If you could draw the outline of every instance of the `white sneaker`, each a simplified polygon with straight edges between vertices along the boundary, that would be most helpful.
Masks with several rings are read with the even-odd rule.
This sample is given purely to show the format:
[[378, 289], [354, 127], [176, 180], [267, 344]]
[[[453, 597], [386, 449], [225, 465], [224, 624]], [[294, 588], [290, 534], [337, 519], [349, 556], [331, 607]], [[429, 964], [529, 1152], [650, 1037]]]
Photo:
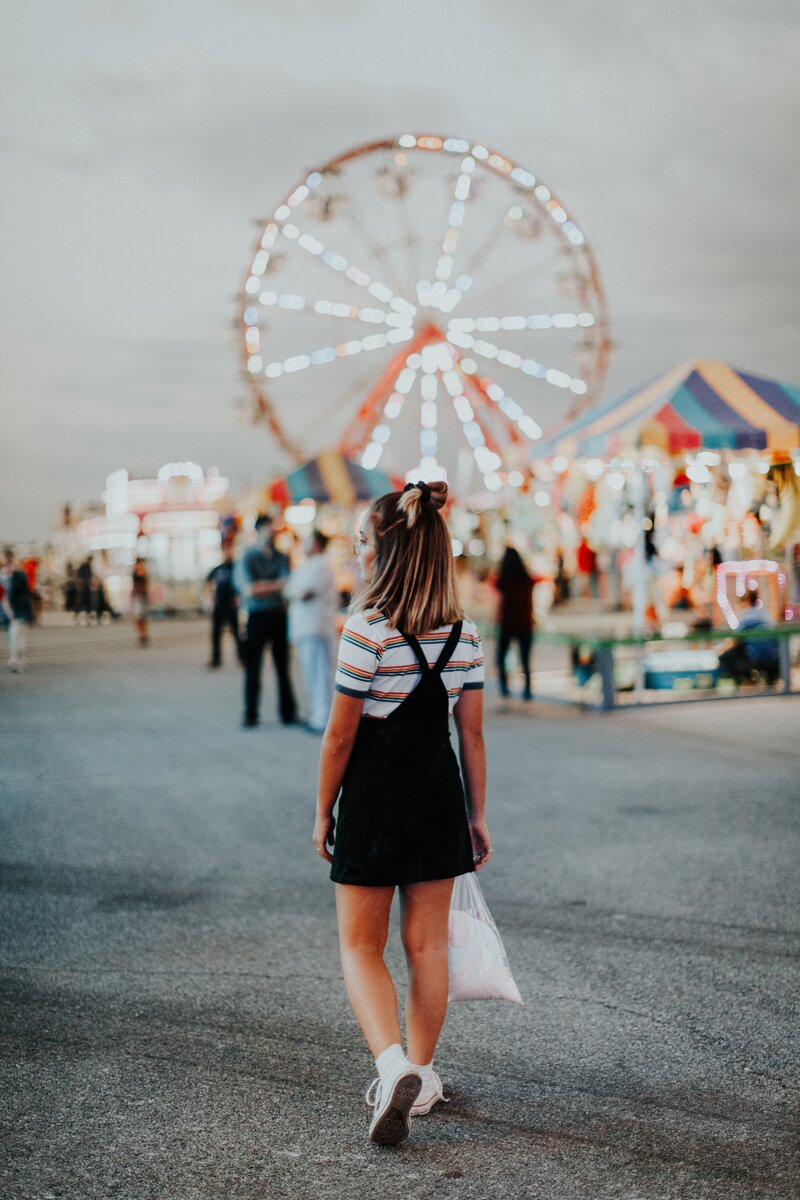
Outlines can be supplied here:
[[448, 1103], [443, 1094], [442, 1081], [436, 1072], [432, 1070], [423, 1077], [423, 1084], [418, 1096], [410, 1111], [410, 1117], [426, 1116], [438, 1102]]
[[369, 1130], [369, 1139], [381, 1145], [395, 1146], [408, 1137], [410, 1130], [409, 1114], [422, 1086], [422, 1079], [418, 1073], [401, 1065], [393, 1071], [375, 1079], [366, 1093], [367, 1103], [375, 1108]]

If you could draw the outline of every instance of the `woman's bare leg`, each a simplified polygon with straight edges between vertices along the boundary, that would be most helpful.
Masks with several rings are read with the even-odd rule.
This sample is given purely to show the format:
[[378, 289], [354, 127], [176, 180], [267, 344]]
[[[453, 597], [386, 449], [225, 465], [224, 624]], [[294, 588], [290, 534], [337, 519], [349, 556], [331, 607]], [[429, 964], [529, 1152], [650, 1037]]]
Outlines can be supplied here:
[[336, 884], [336, 899], [341, 962], [345, 986], [353, 1011], [374, 1057], [378, 1057], [388, 1046], [402, 1042], [395, 987], [384, 960], [384, 951], [388, 933], [389, 915], [395, 887], [370, 887]]
[[402, 935], [409, 971], [409, 988], [406, 1012], [407, 1050], [409, 1060], [413, 1063], [423, 1065], [432, 1061], [447, 1010], [448, 988], [447, 942], [449, 912], [454, 879], [445, 879], [403, 886], [401, 890], [402, 912]]

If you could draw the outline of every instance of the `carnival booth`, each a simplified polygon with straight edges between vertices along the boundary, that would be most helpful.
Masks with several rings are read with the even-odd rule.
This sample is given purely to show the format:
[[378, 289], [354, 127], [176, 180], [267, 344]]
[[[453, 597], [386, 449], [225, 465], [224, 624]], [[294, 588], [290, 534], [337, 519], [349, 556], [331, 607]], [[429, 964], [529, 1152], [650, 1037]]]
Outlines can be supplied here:
[[[557, 492], [597, 550], [609, 549], [619, 557], [632, 601], [634, 638], [674, 627], [674, 608], [687, 609], [687, 624], [737, 629], [736, 604], [743, 603], [749, 591], [759, 587], [760, 602], [776, 622], [795, 620], [797, 541], [800, 536], [800, 389], [749, 374], [712, 360], [698, 359], [678, 366], [645, 386], [585, 413], [538, 444], [534, 455], [562, 473]], [[685, 657], [673, 662], [669, 686], [706, 686], [717, 682], [709, 658], [696, 666]], [[667, 665], [664, 654], [644, 667], [649, 686], [663, 687], [659, 670]]]

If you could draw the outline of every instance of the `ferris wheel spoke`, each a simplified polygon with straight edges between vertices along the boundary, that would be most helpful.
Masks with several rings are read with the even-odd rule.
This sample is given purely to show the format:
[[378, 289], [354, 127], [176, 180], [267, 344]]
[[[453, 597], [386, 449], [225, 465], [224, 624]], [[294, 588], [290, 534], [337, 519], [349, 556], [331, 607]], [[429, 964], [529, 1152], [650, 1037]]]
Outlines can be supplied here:
[[479, 379], [467, 372], [460, 361], [457, 365], [457, 370], [465, 381], [465, 387], [476, 391], [490, 403], [497, 406], [506, 418], [511, 422], [532, 442], [542, 438], [543, 431], [540, 425], [490, 377], [484, 374]]
[[371, 226], [361, 205], [356, 201], [354, 197], [350, 197], [349, 208], [345, 208], [345, 215], [349, 226], [383, 269], [396, 294], [402, 293], [404, 289], [401, 282], [396, 275], [394, 267]]
[[520, 315], [508, 315], [500, 317], [483, 316], [451, 318], [448, 322], [448, 330], [467, 333], [484, 332], [564, 329], [589, 328], [597, 324], [594, 315], [588, 312], [574, 313], [565, 313]]
[[534, 359], [526, 357], [486, 340], [461, 331], [450, 331], [448, 337], [451, 343], [485, 359], [495, 361], [499, 364], [521, 372], [557, 388], [570, 390], [575, 394], [584, 394], [587, 389], [586, 383], [581, 379], [572, 377], [568, 373], [546, 365]]
[[369, 274], [359, 266], [351, 262], [342, 254], [330, 247], [326, 247], [319, 239], [301, 231], [296, 224], [288, 222], [279, 227], [283, 236], [336, 272], [341, 273], [352, 282], [364, 289], [402, 315], [412, 318], [416, 313], [416, 307], [402, 297], [396, 296], [394, 291], [381, 281], [373, 279]]
[[371, 306], [360, 307], [347, 302], [324, 299], [313, 300], [297, 294], [262, 291], [258, 298], [260, 305], [267, 307], [277, 307], [288, 312], [293, 316], [300, 313], [309, 317], [332, 317], [338, 319], [357, 320], [366, 324], [386, 326], [397, 329], [410, 328], [411, 318], [397, 312]]
[[377, 333], [361, 339], [355, 339], [332, 346], [316, 349], [308, 353], [291, 356], [283, 360], [278, 360], [268, 363], [263, 369], [263, 373], [266, 378], [275, 379], [288, 374], [293, 374], [306, 369], [325, 365], [351, 357], [363, 352], [370, 352], [383, 349], [388, 346], [410, 340], [413, 336], [413, 331], [409, 326], [401, 329], [391, 330], [387, 333]]

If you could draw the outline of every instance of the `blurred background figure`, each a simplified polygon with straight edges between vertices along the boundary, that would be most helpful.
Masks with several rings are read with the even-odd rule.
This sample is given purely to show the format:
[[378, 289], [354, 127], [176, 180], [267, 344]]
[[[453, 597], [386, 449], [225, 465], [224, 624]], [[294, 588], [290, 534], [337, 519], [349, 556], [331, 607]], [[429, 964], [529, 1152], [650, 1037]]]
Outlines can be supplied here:
[[533, 591], [536, 580], [529, 573], [518, 551], [509, 545], [505, 551], [498, 571], [492, 581], [499, 594], [497, 621], [497, 666], [501, 695], [507, 697], [509, 693], [506, 665], [506, 658], [512, 641], [517, 644], [524, 681], [523, 699], [532, 700], [530, 661], [531, 648], [533, 637]]
[[[734, 679], [738, 683], [751, 681], [762, 673], [770, 684], [776, 682], [780, 674], [778, 639], [760, 638], [756, 640], [738, 639], [725, 642], [719, 655], [720, 671], [723, 676]], [[739, 615], [739, 629], [761, 629], [771, 627], [774, 623], [760, 599], [758, 588], [751, 587], [746, 596], [743, 609]]]
[[234, 584], [234, 551], [232, 543], [228, 542], [223, 547], [223, 561], [211, 570], [207, 577], [207, 583], [212, 590], [211, 631], [211, 657], [208, 665], [210, 669], [216, 669], [222, 666], [222, 656], [221, 645], [223, 632], [227, 628], [233, 636], [238, 660], [242, 661], [242, 646], [239, 633], [238, 599]]
[[330, 707], [333, 683], [332, 673], [333, 645], [338, 596], [332, 571], [326, 555], [329, 538], [316, 529], [309, 536], [304, 546], [307, 557], [303, 563], [292, 572], [284, 593], [289, 602], [289, 627], [291, 643], [297, 650], [301, 670], [307, 689], [309, 704], [308, 728], [315, 733], [322, 734], [326, 728]]
[[84, 623], [89, 623], [93, 612], [92, 599], [93, 577], [93, 559], [90, 554], [79, 565], [75, 572], [76, 596], [74, 612], [76, 622], [83, 616]]
[[149, 630], [148, 626], [149, 608], [149, 574], [145, 560], [141, 557], [137, 557], [134, 564], [132, 574], [131, 603], [131, 612], [137, 631], [140, 646], [147, 646], [149, 642]]
[[65, 580], [62, 586], [64, 609], [65, 612], [76, 614], [78, 603], [78, 587], [75, 568], [71, 562], [67, 562], [65, 568]]
[[289, 559], [275, 548], [271, 517], [262, 514], [255, 521], [257, 544], [248, 548], [236, 563], [234, 575], [236, 589], [246, 609], [247, 619], [245, 646], [245, 708], [243, 724], [246, 728], [258, 725], [264, 646], [270, 642], [278, 683], [280, 718], [285, 725], [296, 722], [296, 703], [289, 673], [289, 661], [287, 615], [283, 590], [290, 573]]
[[26, 640], [27, 627], [32, 622], [33, 616], [32, 596], [26, 573], [18, 563], [11, 548], [5, 548], [2, 565], [0, 572], [0, 584], [3, 588], [5, 601], [1, 619], [4, 623], [9, 650], [8, 666], [11, 671], [16, 672], [21, 669]]
[[582, 535], [576, 554], [576, 562], [578, 586], [576, 590], [576, 595], [585, 596], [595, 599], [599, 599], [599, 573], [597, 555], [594, 549], [590, 545], [586, 537]]

